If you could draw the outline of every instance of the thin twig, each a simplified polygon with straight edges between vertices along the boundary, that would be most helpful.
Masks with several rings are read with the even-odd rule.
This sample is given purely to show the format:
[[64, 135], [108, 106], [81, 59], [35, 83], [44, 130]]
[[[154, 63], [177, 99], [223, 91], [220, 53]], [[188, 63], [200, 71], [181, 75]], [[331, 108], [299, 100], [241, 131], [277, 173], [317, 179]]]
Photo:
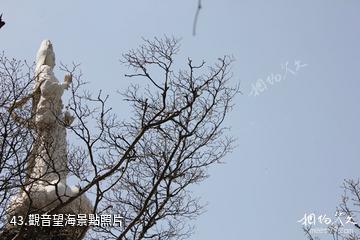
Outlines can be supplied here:
[[198, 19], [199, 14], [202, 8], [201, 0], [198, 0], [198, 4], [194, 19], [193, 26], [193, 36], [197, 35], [196, 34], [196, 30]]

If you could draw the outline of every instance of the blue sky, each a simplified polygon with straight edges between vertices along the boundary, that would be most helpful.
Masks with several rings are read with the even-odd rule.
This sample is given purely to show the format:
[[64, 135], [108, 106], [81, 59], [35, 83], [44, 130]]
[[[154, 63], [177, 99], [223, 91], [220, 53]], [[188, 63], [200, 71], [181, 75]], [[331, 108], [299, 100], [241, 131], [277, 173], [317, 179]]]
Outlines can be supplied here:
[[[41, 39], [52, 39], [58, 62], [80, 62], [85, 79], [92, 83], [88, 86], [94, 91], [102, 89], [112, 95], [111, 103], [119, 107], [124, 116], [130, 113], [125, 104], [120, 103], [114, 89], [124, 89], [130, 81], [122, 76], [127, 70], [119, 64], [121, 54], [141, 43], [141, 37], [151, 38], [157, 36], [171, 35], [182, 38], [182, 47], [177, 62], [182, 65], [190, 55], [196, 62], [204, 59], [210, 64], [223, 54], [232, 54], [235, 58], [233, 83], [240, 82], [243, 94], [236, 97], [236, 106], [226, 123], [232, 127], [231, 133], [238, 138], [236, 150], [225, 159], [226, 164], [218, 165], [210, 169], [211, 177], [205, 182], [195, 188], [195, 193], [208, 203], [207, 212], [196, 220], [196, 232], [192, 239], [210, 240], [221, 239], [235, 240], [240, 239], [268, 240], [277, 239], [305, 239], [298, 220], [306, 213], [333, 215], [340, 198], [342, 181], [346, 178], [358, 178], [360, 165], [360, 107], [360, 82], [357, 78], [360, 60], [360, 27], [360, 2], [356, 0], [300, 0], [225, 0], [221, 1], [203, 0], [203, 9], [200, 14], [196, 36], [192, 37], [192, 23], [197, 1], [162, 0], [102, 1], [24, 1], [2, 0], [0, 6], [6, 24], [0, 31], [0, 50], [4, 50], [7, 56], [33, 61]], [[249, 94], [260, 78], [264, 80], [273, 73], [284, 75], [284, 65], [288, 64], [289, 70], [295, 70], [295, 60], [308, 66], [299, 69], [295, 74], [289, 73], [279, 81], [272, 84], [266, 82], [267, 89], [254, 96]]]

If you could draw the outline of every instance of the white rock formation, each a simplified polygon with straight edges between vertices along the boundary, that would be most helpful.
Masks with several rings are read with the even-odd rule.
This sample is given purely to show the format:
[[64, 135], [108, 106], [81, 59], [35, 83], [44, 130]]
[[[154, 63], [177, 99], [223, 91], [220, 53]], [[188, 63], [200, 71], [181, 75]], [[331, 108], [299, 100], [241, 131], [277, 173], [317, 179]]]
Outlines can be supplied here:
[[[28, 96], [18, 102], [16, 106], [21, 107], [25, 102], [31, 98], [33, 99], [32, 111], [34, 115], [33, 120], [33, 124], [29, 124], [33, 128], [36, 139], [31, 153], [28, 160], [28, 180], [29, 185], [16, 196], [12, 200], [7, 209], [9, 216], [20, 215], [24, 215], [27, 211], [31, 202], [30, 209], [45, 212], [53, 208], [60, 203], [70, 197], [75, 195], [80, 191], [75, 187], [70, 187], [66, 184], [66, 180], [68, 172], [67, 167], [67, 153], [66, 130], [64, 123], [70, 124], [73, 120], [69, 113], [62, 113], [63, 105], [61, 98], [65, 89], [69, 87], [71, 80], [71, 75], [65, 76], [64, 82], [60, 83], [54, 75], [53, 69], [55, 65], [55, 56], [51, 42], [44, 39], [37, 54], [36, 70], [35, 71], [36, 81], [33, 92]], [[92, 209], [91, 203], [84, 194], [59, 211], [65, 213], [77, 214], [82, 213], [90, 213]], [[26, 192], [30, 192], [29, 196]]]
[[36, 57], [36, 61], [35, 76], [36, 76], [39, 74], [41, 66], [46, 65], [50, 67], [53, 69], [55, 65], [55, 53], [54, 53], [52, 44], [50, 40], [43, 40], [37, 53]]

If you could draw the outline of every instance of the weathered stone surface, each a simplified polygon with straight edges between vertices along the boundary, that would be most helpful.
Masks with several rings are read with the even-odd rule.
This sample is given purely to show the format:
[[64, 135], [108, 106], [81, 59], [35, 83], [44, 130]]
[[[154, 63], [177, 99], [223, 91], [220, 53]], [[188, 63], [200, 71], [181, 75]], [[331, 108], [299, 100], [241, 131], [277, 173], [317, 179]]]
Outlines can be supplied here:
[[[36, 80], [33, 92], [23, 99], [14, 104], [20, 108], [27, 100], [32, 99], [32, 110], [34, 117], [30, 120], [34, 122], [27, 125], [33, 129], [36, 139], [27, 163], [27, 180], [28, 185], [20, 191], [18, 195], [14, 196], [7, 208], [7, 213], [10, 220], [14, 216], [26, 216], [27, 213], [44, 213], [54, 208], [79, 192], [78, 188], [68, 186], [66, 182], [68, 172], [67, 163], [67, 153], [66, 130], [64, 123], [71, 124], [74, 118], [68, 113], [63, 113], [63, 104], [61, 98], [64, 91], [68, 88], [71, 83], [72, 79], [71, 75], [65, 76], [64, 82], [60, 83], [55, 76], [53, 70], [55, 63], [55, 56], [51, 42], [48, 40], [43, 40], [37, 54], [37, 59], [35, 72]], [[21, 239], [75, 239], [84, 228], [71, 226], [63, 227], [40, 227], [26, 226], [22, 232], [24, 233]], [[53, 214], [89, 214], [92, 210], [92, 205], [88, 198], [83, 194], [72, 202]], [[18, 233], [21, 227], [9, 225], [5, 231], [0, 235], [0, 239], [10, 239]]]

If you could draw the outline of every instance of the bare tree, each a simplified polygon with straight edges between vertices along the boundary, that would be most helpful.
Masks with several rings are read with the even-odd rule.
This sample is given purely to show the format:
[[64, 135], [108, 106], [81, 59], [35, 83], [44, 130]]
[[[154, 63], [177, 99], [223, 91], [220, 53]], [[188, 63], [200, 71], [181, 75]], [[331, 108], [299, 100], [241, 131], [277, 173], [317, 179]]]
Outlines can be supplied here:
[[24, 123], [15, 120], [21, 115], [30, 115], [31, 109], [29, 105], [24, 106], [20, 114], [13, 111], [6, 111], [16, 102], [26, 94], [31, 88], [33, 81], [31, 77], [33, 71], [32, 67], [23, 62], [12, 59], [7, 59], [2, 53], [0, 56], [0, 141], [0, 222], [3, 226], [6, 222], [5, 213], [5, 208], [8, 203], [10, 196], [14, 195], [21, 186], [22, 182], [25, 177], [25, 163], [29, 156], [31, 147], [34, 141], [32, 131], [28, 128], [24, 127]]
[[[338, 240], [360, 240], [360, 224], [359, 220], [360, 204], [360, 180], [347, 179], [346, 181], [345, 179], [342, 187], [344, 191], [343, 195], [341, 197], [340, 205], [336, 208], [335, 215], [341, 220], [331, 223], [328, 228], [327, 235], [331, 237], [331, 239]], [[322, 239], [320, 237], [315, 235], [312, 231], [312, 226], [304, 227], [303, 229], [308, 240]], [[342, 217], [342, 221], [340, 217]]]
[[[144, 82], [140, 84], [130, 84], [129, 88], [120, 94], [129, 105], [133, 113], [129, 121], [120, 119], [108, 105], [108, 96], [100, 92], [94, 96], [84, 90], [86, 85], [77, 65], [69, 67], [62, 64], [62, 70], [72, 74], [74, 80], [71, 89], [71, 95], [65, 108], [76, 118], [72, 125], [63, 122], [73, 143], [68, 150], [69, 171], [79, 184], [80, 188], [77, 195], [61, 200], [45, 213], [50, 214], [56, 213], [83, 194], [87, 194], [92, 200], [94, 214], [120, 214], [125, 222], [122, 226], [91, 226], [87, 234], [87, 239], [187, 239], [192, 231], [191, 221], [202, 212], [203, 207], [199, 200], [191, 191], [191, 186], [201, 182], [208, 176], [207, 171], [208, 167], [221, 161], [227, 153], [232, 150], [234, 139], [227, 134], [228, 128], [223, 126], [227, 115], [232, 108], [234, 96], [238, 93], [238, 86], [230, 86], [232, 58], [226, 56], [222, 57], [212, 66], [206, 66], [205, 62], [195, 63], [188, 58], [186, 69], [174, 71], [174, 58], [179, 50], [178, 40], [173, 38], [156, 39], [145, 40], [143, 45], [124, 54], [121, 62], [127, 66], [131, 73], [124, 75], [129, 78], [141, 78]], [[7, 221], [5, 211], [9, 198], [26, 185], [41, 180], [41, 178], [31, 178], [28, 182], [26, 171], [29, 167], [27, 161], [34, 147], [34, 131], [24, 127], [36, 113], [31, 112], [31, 100], [20, 108], [10, 107], [29, 92], [33, 84], [32, 68], [21, 62], [7, 59], [2, 55], [0, 59], [1, 70], [0, 103], [1, 125], [0, 148], [0, 216], [3, 227]], [[16, 122], [16, 115], [29, 121], [25, 123]], [[33, 212], [30, 205], [28, 215]]]

